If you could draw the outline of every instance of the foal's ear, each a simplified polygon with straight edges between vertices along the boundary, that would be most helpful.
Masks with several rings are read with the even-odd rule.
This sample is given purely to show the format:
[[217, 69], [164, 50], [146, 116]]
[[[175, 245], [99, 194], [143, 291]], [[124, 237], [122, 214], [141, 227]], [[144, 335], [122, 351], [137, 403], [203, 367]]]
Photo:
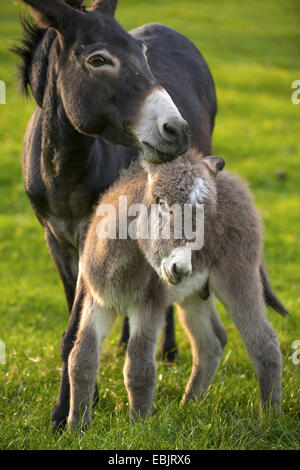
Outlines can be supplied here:
[[108, 14], [114, 16], [115, 12], [118, 2], [118, 0], [94, 0], [92, 5], [91, 10], [98, 10], [102, 12], [103, 13]]
[[32, 15], [39, 27], [44, 28], [53, 28], [60, 32], [62, 32], [67, 27], [71, 20], [74, 14], [80, 15], [80, 12], [71, 7], [61, 0], [23, 0], [23, 2], [29, 5], [31, 10]]
[[201, 159], [201, 161], [205, 163], [213, 174], [214, 175], [216, 176], [220, 171], [222, 171], [225, 165], [225, 162], [223, 158], [214, 156], [206, 156]]
[[65, 0], [65, 1], [68, 5], [72, 7], [80, 10], [82, 7], [82, 3], [83, 5], [84, 0]]

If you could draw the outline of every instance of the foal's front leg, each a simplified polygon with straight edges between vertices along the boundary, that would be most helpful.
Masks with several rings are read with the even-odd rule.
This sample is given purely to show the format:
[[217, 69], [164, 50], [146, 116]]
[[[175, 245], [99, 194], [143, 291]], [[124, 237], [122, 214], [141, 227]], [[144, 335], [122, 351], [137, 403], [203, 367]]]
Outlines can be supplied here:
[[124, 372], [125, 383], [129, 397], [131, 419], [139, 417], [144, 419], [151, 414], [152, 408], [152, 401], [156, 383], [156, 371], [155, 358], [156, 346], [159, 332], [164, 320], [164, 311], [144, 307], [144, 312], [132, 314], [129, 319], [130, 325], [130, 337], [127, 350]]
[[69, 425], [71, 429], [76, 429], [80, 424], [83, 429], [89, 426], [91, 421], [90, 410], [93, 399], [100, 356], [103, 342], [110, 332], [115, 318], [114, 314], [102, 308], [94, 301], [90, 295], [87, 295], [84, 302], [79, 329], [76, 341], [69, 358], [70, 402], [70, 410], [68, 420]]

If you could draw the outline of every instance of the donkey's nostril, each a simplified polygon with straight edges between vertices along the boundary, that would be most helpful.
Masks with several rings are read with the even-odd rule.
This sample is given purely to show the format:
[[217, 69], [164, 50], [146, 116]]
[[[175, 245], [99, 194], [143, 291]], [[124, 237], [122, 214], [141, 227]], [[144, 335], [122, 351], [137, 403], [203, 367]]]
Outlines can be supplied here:
[[168, 123], [165, 123], [163, 127], [166, 134], [169, 134], [171, 136], [177, 137], [178, 133], [178, 131]]
[[180, 139], [181, 130], [179, 125], [178, 122], [173, 121], [175, 122], [165, 122], [161, 127], [161, 133], [163, 138], [167, 141], [171, 143], [178, 142]]
[[179, 153], [183, 153], [187, 150], [189, 141], [188, 132], [188, 124], [182, 119], [176, 118], [169, 118], [166, 122], [166, 120], [162, 121], [159, 126], [160, 133], [164, 140], [170, 144], [177, 146]]

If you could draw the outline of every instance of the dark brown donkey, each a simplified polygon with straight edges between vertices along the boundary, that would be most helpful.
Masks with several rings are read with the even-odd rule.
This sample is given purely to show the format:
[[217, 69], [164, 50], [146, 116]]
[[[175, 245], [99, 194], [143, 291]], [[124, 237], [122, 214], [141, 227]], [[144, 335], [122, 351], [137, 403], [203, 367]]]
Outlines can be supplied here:
[[[192, 145], [206, 155], [211, 153], [211, 138], [216, 110], [216, 99], [213, 81], [205, 61], [193, 44], [183, 36], [171, 29], [158, 24], [149, 24], [128, 33], [113, 19], [117, 0], [95, 0], [90, 10], [82, 9], [82, 0], [23, 0], [30, 5], [35, 24], [24, 23], [25, 35], [21, 46], [14, 50], [22, 57], [21, 84], [25, 92], [29, 87], [38, 105], [29, 123], [25, 137], [23, 153], [23, 167], [26, 190], [36, 215], [44, 228], [47, 245], [63, 281], [70, 313], [69, 324], [62, 338], [61, 351], [63, 364], [59, 396], [52, 413], [53, 429], [63, 426], [69, 411], [69, 399], [68, 358], [73, 346], [81, 312], [82, 290], [74, 288], [81, 286], [78, 265], [90, 213], [100, 194], [116, 180], [120, 173], [141, 151], [150, 162], [162, 162], [171, 160], [187, 150], [189, 138]], [[173, 347], [171, 334], [171, 344], [166, 341], [166, 346]]]

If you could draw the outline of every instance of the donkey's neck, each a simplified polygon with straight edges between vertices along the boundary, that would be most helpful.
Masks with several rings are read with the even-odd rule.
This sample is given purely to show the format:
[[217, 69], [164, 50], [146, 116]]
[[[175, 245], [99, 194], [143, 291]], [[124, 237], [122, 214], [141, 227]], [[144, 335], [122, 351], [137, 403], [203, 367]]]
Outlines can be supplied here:
[[81, 179], [87, 170], [91, 156], [91, 150], [95, 139], [81, 134], [72, 126], [67, 117], [62, 103], [57, 94], [55, 86], [52, 86], [50, 90], [47, 90], [44, 99], [42, 113], [42, 149], [41, 168], [43, 180], [48, 188], [54, 185], [56, 186], [61, 183], [66, 187], [72, 185]]

